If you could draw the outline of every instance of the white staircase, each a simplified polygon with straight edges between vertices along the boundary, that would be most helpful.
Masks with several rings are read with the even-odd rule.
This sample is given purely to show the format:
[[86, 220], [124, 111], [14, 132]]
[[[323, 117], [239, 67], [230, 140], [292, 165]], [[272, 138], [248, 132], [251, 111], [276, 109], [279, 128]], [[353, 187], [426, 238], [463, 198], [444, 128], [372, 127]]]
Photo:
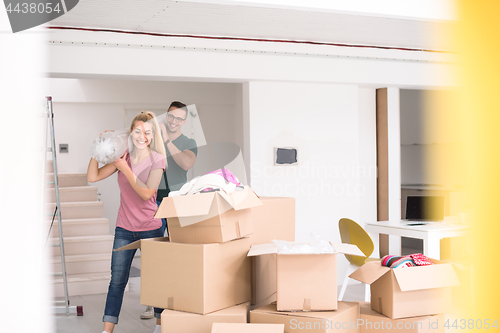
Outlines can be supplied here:
[[[64, 241], [65, 260], [68, 284], [69, 296], [107, 293], [110, 277], [110, 268], [113, 236], [109, 234], [109, 220], [103, 217], [103, 203], [98, 200], [97, 186], [88, 186], [86, 174], [60, 174], [58, 178]], [[53, 215], [55, 206], [55, 192], [53, 188], [49, 188], [46, 193], [47, 213]], [[59, 247], [53, 247], [53, 261], [52, 265], [54, 274], [62, 271]], [[54, 280], [55, 297], [64, 297], [63, 282], [62, 277], [55, 275]], [[58, 244], [57, 216], [50, 234], [49, 244]], [[49, 180], [53, 179], [53, 175], [49, 175]], [[48, 218], [51, 223], [52, 215]]]

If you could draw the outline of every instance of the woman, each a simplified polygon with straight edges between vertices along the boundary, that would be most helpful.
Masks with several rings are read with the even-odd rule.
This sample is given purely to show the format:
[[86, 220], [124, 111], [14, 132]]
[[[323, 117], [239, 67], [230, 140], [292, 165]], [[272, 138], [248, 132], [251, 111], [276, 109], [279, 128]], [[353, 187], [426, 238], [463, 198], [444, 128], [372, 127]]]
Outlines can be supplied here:
[[[161, 133], [153, 113], [143, 111], [133, 119], [130, 130], [129, 149], [121, 158], [98, 169], [98, 162], [92, 158], [89, 163], [87, 174], [88, 182], [95, 182], [106, 178], [118, 171], [118, 182], [120, 190], [120, 205], [117, 217], [113, 249], [117, 249], [140, 239], [158, 237], [162, 237], [164, 232], [161, 219], [155, 219], [154, 215], [157, 208], [156, 199], [156, 194], [165, 166], [165, 151], [161, 136]], [[136, 250], [112, 251], [111, 270], [111, 277], [103, 319], [104, 323], [104, 333], [112, 333], [117, 323], [122, 304], [125, 287], [128, 281], [131, 264]]]

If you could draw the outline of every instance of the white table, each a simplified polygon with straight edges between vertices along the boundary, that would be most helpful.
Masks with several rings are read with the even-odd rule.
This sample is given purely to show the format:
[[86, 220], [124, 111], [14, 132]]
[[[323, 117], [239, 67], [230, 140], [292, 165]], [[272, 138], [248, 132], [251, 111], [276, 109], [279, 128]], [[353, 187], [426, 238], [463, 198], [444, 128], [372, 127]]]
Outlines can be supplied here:
[[[387, 221], [371, 222], [365, 223], [365, 229], [370, 233], [376, 234], [378, 239], [378, 234], [384, 234], [421, 239], [423, 240], [423, 254], [431, 258], [440, 259], [440, 242], [441, 238], [464, 236], [470, 227], [465, 225], [446, 222], [435, 223], [423, 225], [410, 226], [403, 224], [410, 221], [396, 221]], [[399, 255], [402, 253], [390, 253], [395, 255]]]

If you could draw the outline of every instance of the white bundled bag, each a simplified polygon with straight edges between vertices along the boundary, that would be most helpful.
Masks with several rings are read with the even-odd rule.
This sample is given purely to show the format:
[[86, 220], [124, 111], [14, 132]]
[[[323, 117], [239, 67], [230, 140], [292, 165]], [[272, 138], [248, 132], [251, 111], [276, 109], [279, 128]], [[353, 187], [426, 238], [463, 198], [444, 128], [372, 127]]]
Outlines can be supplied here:
[[122, 130], [118, 131], [111, 131], [105, 132], [95, 139], [91, 147], [91, 157], [92, 157], [102, 164], [107, 164], [112, 162], [118, 159], [123, 156], [128, 148], [128, 139], [130, 132], [126, 130]]

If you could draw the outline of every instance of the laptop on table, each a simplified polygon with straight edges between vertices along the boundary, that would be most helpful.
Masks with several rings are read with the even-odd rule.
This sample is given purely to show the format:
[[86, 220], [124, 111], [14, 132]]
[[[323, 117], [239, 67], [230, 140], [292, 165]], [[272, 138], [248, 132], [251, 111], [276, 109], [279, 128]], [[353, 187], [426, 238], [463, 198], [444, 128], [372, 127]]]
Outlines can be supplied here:
[[402, 221], [406, 225], [423, 225], [444, 221], [445, 196], [407, 196], [405, 220]]

